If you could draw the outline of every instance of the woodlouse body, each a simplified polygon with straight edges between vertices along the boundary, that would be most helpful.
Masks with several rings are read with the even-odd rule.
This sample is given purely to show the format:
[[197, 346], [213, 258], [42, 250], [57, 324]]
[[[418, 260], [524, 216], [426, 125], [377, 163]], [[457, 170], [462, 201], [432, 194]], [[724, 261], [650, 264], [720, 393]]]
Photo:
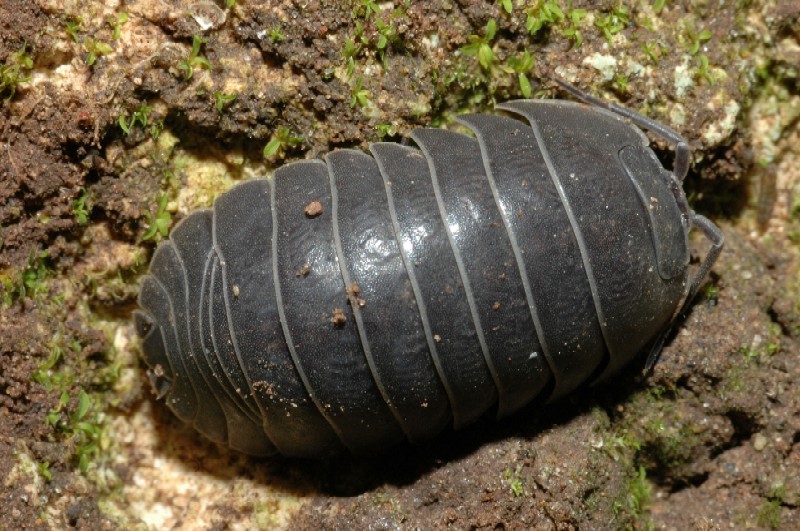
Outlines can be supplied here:
[[[723, 239], [715, 225], [690, 210], [680, 184], [688, 169], [688, 147], [676, 133], [635, 113], [602, 103], [561, 84], [595, 106], [558, 100], [516, 101], [498, 106], [510, 115], [468, 115], [458, 120], [476, 135], [424, 128], [411, 134], [417, 148], [382, 142], [370, 146], [371, 156], [352, 150], [333, 151], [322, 161], [295, 162], [278, 169], [272, 179], [243, 182], [218, 198], [212, 208], [193, 212], [175, 227], [170, 240], [159, 245], [142, 285], [136, 322], [152, 384], [176, 415], [215, 441], [255, 455], [325, 456], [345, 448], [355, 453], [383, 448], [405, 438], [417, 442], [434, 436], [450, 424], [461, 428], [495, 407], [498, 417], [510, 414], [536, 398], [552, 399], [568, 393], [584, 382], [608, 377], [649, 344], [656, 353], [666, 329], [688, 303], [719, 252]], [[696, 225], [713, 241], [696, 277], [689, 279], [687, 234]], [[674, 173], [663, 169], [644, 134], [623, 117], [677, 144]]]

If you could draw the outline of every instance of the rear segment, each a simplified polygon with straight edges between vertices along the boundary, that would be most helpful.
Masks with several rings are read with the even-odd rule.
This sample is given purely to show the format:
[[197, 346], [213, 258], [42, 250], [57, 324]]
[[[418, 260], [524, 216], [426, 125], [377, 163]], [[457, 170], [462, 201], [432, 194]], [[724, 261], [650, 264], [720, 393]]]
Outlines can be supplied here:
[[208, 258], [212, 248], [212, 211], [204, 210], [190, 215], [179, 223], [172, 232], [171, 241], [162, 243], [157, 250], [150, 267], [150, 275], [144, 278], [140, 298], [140, 305], [148, 313], [137, 313], [137, 321], [140, 332], [145, 332], [143, 348], [151, 379], [160, 393], [166, 395], [167, 403], [179, 418], [193, 425], [211, 440], [250, 454], [263, 455], [274, 453], [275, 449], [264, 436], [257, 418], [251, 414], [234, 399], [235, 393], [227, 383], [227, 376], [208, 360], [217, 360], [216, 354], [206, 348], [201, 335], [201, 299], [206, 293], [203, 288]]

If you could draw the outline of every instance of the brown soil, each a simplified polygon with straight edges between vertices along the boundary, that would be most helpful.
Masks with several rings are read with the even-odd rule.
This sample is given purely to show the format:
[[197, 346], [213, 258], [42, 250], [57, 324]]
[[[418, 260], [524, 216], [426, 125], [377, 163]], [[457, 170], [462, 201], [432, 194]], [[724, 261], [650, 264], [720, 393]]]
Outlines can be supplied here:
[[[580, 25], [581, 46], [567, 36], [570, 16], [529, 35], [523, 6], [505, 14], [500, 2], [472, 0], [395, 3], [374, 15], [371, 2], [282, 1], [225, 3], [144, 0], [115, 7], [108, 3], [5, 0], [0, 5], [0, 68], [19, 66], [14, 93], [0, 80], [0, 529], [158, 527], [455, 528], [791, 528], [800, 518], [800, 371], [800, 284], [798, 254], [800, 174], [797, 65], [800, 61], [799, 9], [795, 1], [741, 2], [735, 9], [705, 2], [673, 2], [656, 14], [649, 2], [627, 3], [629, 21], [605, 36], [601, 28], [617, 3], [573, 3], [589, 13]], [[262, 174], [288, 160], [383, 139], [397, 140], [415, 127], [448, 123], [456, 112], [483, 110], [522, 93], [514, 60], [528, 50], [536, 61], [526, 74], [535, 95], [557, 95], [542, 79], [552, 73], [674, 126], [696, 150], [688, 187], [695, 208], [722, 223], [728, 242], [709, 285], [665, 350], [653, 373], [642, 378], [640, 362], [604, 385], [585, 389], [556, 404], [534, 407], [500, 423], [488, 421], [423, 445], [399, 447], [387, 455], [325, 463], [249, 459], [200, 440], [153, 399], [138, 361], [131, 318], [139, 278], [160, 235], [147, 233], [156, 220], [171, 224], [240, 179]], [[458, 50], [483, 36], [490, 18], [500, 28], [490, 43], [495, 58], [489, 70]], [[393, 27], [385, 47], [378, 45], [382, 24]], [[671, 150], [661, 149], [666, 164], [671, 165]]]

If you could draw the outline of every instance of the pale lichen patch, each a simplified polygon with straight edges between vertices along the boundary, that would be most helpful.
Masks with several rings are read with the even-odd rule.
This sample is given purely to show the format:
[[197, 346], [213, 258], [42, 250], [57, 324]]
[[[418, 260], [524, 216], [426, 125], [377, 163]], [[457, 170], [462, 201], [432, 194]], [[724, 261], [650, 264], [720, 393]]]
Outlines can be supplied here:
[[599, 53], [595, 53], [586, 57], [583, 61], [583, 63], [593, 67], [600, 72], [602, 81], [607, 82], [613, 80], [616, 73], [617, 72], [618, 62], [617, 58], [612, 55], [607, 55]]
[[[736, 100], [730, 99], [722, 107], [722, 112], [718, 120], [709, 124], [705, 129], [703, 135], [704, 141], [709, 145], [716, 145], [731, 135], [735, 127], [741, 108]], [[709, 108], [713, 107], [718, 108], [715, 103], [716, 97], [708, 103]]]

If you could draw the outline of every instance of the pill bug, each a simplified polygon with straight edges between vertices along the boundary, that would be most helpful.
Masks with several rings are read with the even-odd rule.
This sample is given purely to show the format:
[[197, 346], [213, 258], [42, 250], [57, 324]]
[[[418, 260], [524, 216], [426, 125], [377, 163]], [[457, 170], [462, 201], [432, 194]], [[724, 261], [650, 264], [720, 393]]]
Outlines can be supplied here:
[[[417, 129], [410, 135], [415, 145], [372, 143], [371, 156], [356, 150], [335, 150], [320, 160], [295, 162], [279, 168], [272, 178], [242, 182], [215, 200], [213, 207], [188, 214], [157, 248], [141, 288], [135, 322], [152, 386], [176, 415], [210, 439], [249, 454], [322, 457], [347, 449], [356, 454], [385, 448], [402, 440], [419, 441], [433, 437], [450, 425], [460, 429], [490, 411], [502, 417], [535, 400], [554, 400], [585, 382], [604, 380], [647, 347], [653, 364], [671, 324], [689, 304], [720, 251], [724, 237], [716, 226], [690, 209], [681, 185], [691, 159], [688, 145], [676, 132], [639, 114], [594, 98], [559, 80], [561, 87], [587, 103], [558, 100], [520, 100], [498, 105], [503, 114], [470, 114], [457, 119], [475, 136], [441, 129]], [[697, 272], [690, 274], [687, 235], [695, 226], [712, 242]], [[641, 127], [675, 145], [674, 171], [662, 168]]]

